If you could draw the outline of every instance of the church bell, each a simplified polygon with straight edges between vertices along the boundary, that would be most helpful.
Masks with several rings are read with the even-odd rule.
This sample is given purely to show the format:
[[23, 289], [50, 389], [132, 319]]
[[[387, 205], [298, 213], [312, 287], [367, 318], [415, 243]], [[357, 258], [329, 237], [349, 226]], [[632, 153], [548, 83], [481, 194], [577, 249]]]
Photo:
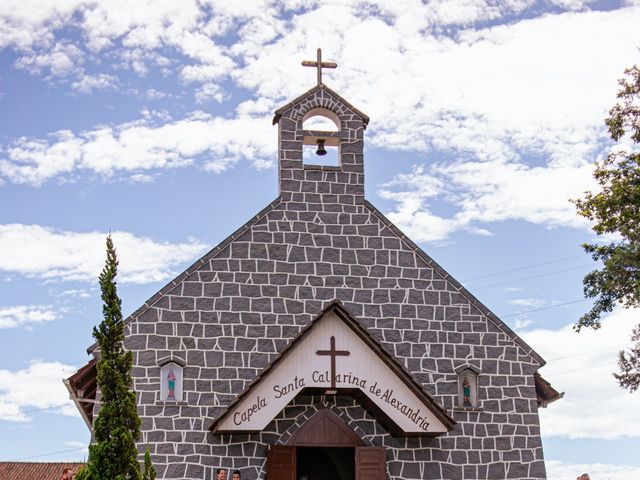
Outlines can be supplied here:
[[317, 148], [316, 155], [321, 156], [323, 156], [327, 154], [327, 152], [324, 146], [325, 144], [325, 140], [323, 139], [318, 139], [317, 142]]

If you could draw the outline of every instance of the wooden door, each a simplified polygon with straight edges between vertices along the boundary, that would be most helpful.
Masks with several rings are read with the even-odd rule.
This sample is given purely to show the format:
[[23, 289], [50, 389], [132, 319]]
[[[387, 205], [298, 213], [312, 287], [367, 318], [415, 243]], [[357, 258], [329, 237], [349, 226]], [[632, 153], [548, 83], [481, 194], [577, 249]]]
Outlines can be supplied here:
[[267, 454], [267, 480], [296, 480], [296, 447], [290, 446], [271, 446]]
[[355, 460], [356, 480], [387, 480], [386, 467], [386, 452], [384, 447], [355, 447]]

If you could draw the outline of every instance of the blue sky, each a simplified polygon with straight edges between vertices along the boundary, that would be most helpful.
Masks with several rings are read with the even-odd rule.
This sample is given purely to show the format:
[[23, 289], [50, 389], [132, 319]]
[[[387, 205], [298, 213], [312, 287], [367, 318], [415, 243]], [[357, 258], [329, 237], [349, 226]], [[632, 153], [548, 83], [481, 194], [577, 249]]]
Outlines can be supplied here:
[[299, 66], [321, 46], [326, 60], [338, 62], [339, 68], [325, 73], [325, 82], [372, 118], [366, 133], [366, 197], [548, 360], [541, 373], [567, 395], [540, 413], [550, 479], [573, 478], [586, 469], [604, 479], [640, 478], [638, 397], [619, 390], [612, 376], [618, 350], [628, 345], [630, 328], [638, 321], [638, 311], [618, 310], [605, 319], [601, 331], [575, 334], [570, 326], [590, 305], [582, 299], [581, 278], [592, 266], [578, 245], [594, 239], [587, 222], [577, 216], [569, 200], [594, 187], [591, 177], [594, 162], [611, 151], [602, 119], [615, 100], [617, 81], [626, 67], [638, 62], [640, 7], [631, 3], [559, 1], [338, 1], [149, 2], [7, 1], [0, 3], [0, 340], [0, 459], [52, 460], [83, 459], [89, 434], [60, 381], [85, 363], [93, 325], [101, 320], [96, 278], [103, 262], [105, 232], [112, 231], [121, 262], [120, 291], [127, 314], [277, 196], [276, 129], [270, 124], [273, 111], [315, 84], [315, 71]]

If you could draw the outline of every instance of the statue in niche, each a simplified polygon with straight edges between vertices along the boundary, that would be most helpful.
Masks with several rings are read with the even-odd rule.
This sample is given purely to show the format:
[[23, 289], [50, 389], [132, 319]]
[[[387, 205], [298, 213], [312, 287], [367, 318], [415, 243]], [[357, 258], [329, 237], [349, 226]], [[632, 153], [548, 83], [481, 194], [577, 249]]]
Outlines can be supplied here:
[[173, 369], [170, 369], [168, 375], [167, 374], [168, 389], [168, 393], [167, 400], [171, 401], [175, 401], [175, 385], [176, 377], [173, 371]]
[[473, 406], [471, 400], [471, 385], [468, 376], [465, 375], [463, 379], [463, 406], [466, 407], [471, 407]]

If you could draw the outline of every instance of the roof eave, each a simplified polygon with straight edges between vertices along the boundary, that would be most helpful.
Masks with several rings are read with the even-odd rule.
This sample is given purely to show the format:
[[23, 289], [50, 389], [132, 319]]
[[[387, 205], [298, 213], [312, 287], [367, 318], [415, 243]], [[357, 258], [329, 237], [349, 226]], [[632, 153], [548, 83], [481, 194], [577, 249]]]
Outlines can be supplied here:
[[[214, 258], [233, 241], [243, 234], [272, 210], [281, 202], [283, 197], [279, 196], [227, 237], [215, 247], [205, 254], [151, 297], [140, 307], [130, 315], [124, 319], [125, 325], [141, 315], [155, 304], [161, 298], [167, 293], [180, 284], [185, 279], [196, 271], [210, 260]], [[87, 348], [87, 354], [94, 354], [98, 346], [96, 342]]]
[[531, 357], [542, 367], [547, 363], [541, 356], [496, 315], [453, 277], [446, 272], [441, 266], [408, 237], [369, 201], [365, 199], [364, 204], [389, 228], [395, 233], [419, 256], [430, 266], [436, 270], [444, 280], [448, 281], [484, 315], [495, 325], [512, 339]]
[[369, 124], [370, 118], [333, 90], [323, 84], [321, 85], [316, 85], [307, 91], [285, 105], [277, 109], [274, 113], [272, 124], [274, 125], [278, 123], [283, 113], [302, 101], [310, 95], [319, 90], [324, 90], [333, 96], [356, 114], [361, 117], [365, 128]]

